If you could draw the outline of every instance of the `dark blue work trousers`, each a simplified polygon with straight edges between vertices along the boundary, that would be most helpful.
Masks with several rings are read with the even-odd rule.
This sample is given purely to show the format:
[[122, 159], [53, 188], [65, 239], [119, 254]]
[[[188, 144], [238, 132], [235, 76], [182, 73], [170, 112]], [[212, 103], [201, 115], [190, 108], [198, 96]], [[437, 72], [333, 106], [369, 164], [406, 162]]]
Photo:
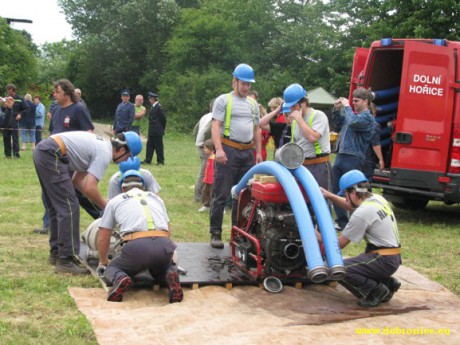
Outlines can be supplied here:
[[[226, 202], [231, 192], [231, 188], [238, 183], [241, 179], [250, 169], [254, 164], [253, 149], [241, 150], [236, 149], [223, 144], [222, 146], [228, 159], [227, 164], [221, 164], [216, 161], [215, 163], [214, 186], [213, 195], [211, 203], [210, 216], [210, 234], [221, 234], [222, 232], [223, 215]], [[237, 218], [237, 200], [233, 200], [232, 211], [232, 226], [236, 224]]]
[[51, 251], [58, 251], [59, 257], [71, 257], [79, 254], [80, 246], [79, 226], [80, 210], [78, 201], [69, 171], [69, 162], [67, 157], [62, 154], [56, 142], [53, 139], [49, 138], [40, 142], [34, 151], [33, 157], [35, 166], [39, 179], [48, 209], [50, 224], [50, 237], [49, 242]]
[[366, 297], [370, 291], [376, 288], [379, 283], [385, 282], [388, 278], [394, 274], [401, 264], [401, 258], [400, 254], [382, 256], [384, 255], [363, 253], [355, 257], [344, 259], [344, 265], [347, 269], [346, 278], [338, 282], [342, 285], [354, 295], [359, 298]]
[[177, 246], [169, 238], [161, 237], [152, 237], [150, 238], [141, 238], [129, 241], [123, 244], [121, 253], [114, 258], [109, 264], [105, 272], [105, 276], [111, 280], [114, 284], [122, 277], [127, 275], [133, 278], [137, 274], [147, 269], [156, 282], [162, 282], [168, 270], [171, 270], [173, 253]]

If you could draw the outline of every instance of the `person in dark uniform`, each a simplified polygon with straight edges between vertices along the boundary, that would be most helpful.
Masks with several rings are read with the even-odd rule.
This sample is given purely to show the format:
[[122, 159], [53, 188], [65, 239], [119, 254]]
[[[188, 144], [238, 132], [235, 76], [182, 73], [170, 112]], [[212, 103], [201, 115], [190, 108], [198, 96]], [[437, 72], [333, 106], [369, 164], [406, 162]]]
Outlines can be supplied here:
[[148, 99], [152, 106], [150, 110], [149, 117], [148, 139], [146, 146], [146, 154], [145, 159], [141, 164], [151, 164], [155, 150], [157, 155], [157, 165], [164, 165], [164, 152], [163, 137], [165, 133], [166, 125], [166, 115], [161, 105], [158, 101], [159, 96], [156, 93], [150, 92], [148, 94]]
[[[343, 175], [339, 180], [340, 190], [337, 196], [322, 188], [323, 195], [337, 205], [342, 208], [353, 212], [349, 221], [341, 233], [339, 239], [340, 248], [346, 247], [351, 241], [358, 244], [364, 239], [367, 244], [365, 252], [355, 257], [344, 259], [347, 270], [346, 278], [338, 282], [358, 298], [358, 305], [364, 307], [375, 307], [390, 300], [402, 284], [392, 276], [401, 264], [401, 248], [397, 223], [392, 209], [388, 202], [381, 196], [370, 192], [370, 185], [364, 174], [358, 170], [351, 170]], [[318, 232], [318, 236], [321, 243], [321, 237]]]
[[6, 88], [8, 96], [6, 102], [2, 102], [2, 109], [5, 114], [4, 120], [0, 127], [3, 128], [4, 153], [6, 158], [11, 158], [13, 153], [14, 158], [20, 158], [19, 135], [19, 122], [21, 119], [21, 113], [27, 110], [28, 107], [23, 98], [17, 94], [17, 90], [16, 86], [12, 84], [7, 84]]
[[115, 114], [113, 126], [113, 134], [116, 134], [129, 131], [131, 130], [131, 127], [134, 120], [135, 113], [135, 109], [134, 104], [130, 102], [130, 92], [127, 90], [123, 90], [121, 93], [121, 97], [122, 101], [117, 107]]
[[[99, 225], [97, 245], [99, 256], [99, 267], [106, 267], [104, 276], [113, 282], [113, 288], [108, 292], [107, 301], [121, 302], [124, 294], [132, 285], [132, 279], [137, 273], [147, 270], [157, 282], [166, 283], [169, 290], [169, 303], [181, 302], [183, 298], [183, 292], [180, 285], [177, 268], [172, 259], [177, 245], [170, 240], [170, 224], [166, 208], [161, 198], [155, 193], [144, 191], [144, 178], [138, 170], [128, 170], [123, 175], [120, 182], [122, 193], [109, 201]], [[109, 262], [108, 253], [112, 231], [117, 223], [120, 227], [120, 231], [124, 242], [121, 253]]]

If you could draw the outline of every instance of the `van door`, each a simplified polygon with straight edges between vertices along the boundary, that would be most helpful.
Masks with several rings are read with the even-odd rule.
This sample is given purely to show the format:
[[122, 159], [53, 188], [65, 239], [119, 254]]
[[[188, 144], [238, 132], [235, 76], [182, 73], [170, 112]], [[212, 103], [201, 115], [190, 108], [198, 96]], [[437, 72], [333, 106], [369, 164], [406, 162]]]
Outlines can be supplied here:
[[[453, 112], [454, 90], [452, 86], [454, 81], [454, 60], [452, 50], [447, 47], [418, 42], [405, 41], [400, 93], [396, 125], [396, 130], [393, 136], [394, 147], [393, 145], [392, 169], [405, 169], [423, 172], [432, 172], [445, 173], [447, 168], [449, 153], [449, 148], [451, 144], [451, 131]], [[398, 173], [392, 172], [393, 183], [397, 183]], [[416, 176], [412, 175], [411, 179], [417, 180]], [[402, 171], [401, 177], [407, 175]]]
[[369, 54], [370, 48], [355, 48], [355, 52], [350, 83], [350, 91], [349, 96], [350, 104], [352, 104], [351, 99], [352, 101], [352, 93], [358, 86], [362, 86], [364, 81], [364, 68]]

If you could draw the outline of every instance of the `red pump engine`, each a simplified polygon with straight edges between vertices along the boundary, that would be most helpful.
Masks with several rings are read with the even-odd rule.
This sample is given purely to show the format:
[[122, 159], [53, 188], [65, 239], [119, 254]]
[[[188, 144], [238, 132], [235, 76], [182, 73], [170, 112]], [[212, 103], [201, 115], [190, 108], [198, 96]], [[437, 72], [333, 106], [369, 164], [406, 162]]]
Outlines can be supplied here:
[[[246, 188], [242, 190], [239, 195], [237, 225], [232, 227], [231, 238], [232, 259], [235, 265], [248, 274], [251, 278], [258, 279], [270, 276], [294, 277], [299, 276], [306, 277], [306, 261], [302, 243], [295, 218], [287, 197], [281, 184], [277, 182], [273, 176], [270, 182], [265, 183], [255, 180]], [[299, 186], [310, 210], [311, 211], [305, 191]]]

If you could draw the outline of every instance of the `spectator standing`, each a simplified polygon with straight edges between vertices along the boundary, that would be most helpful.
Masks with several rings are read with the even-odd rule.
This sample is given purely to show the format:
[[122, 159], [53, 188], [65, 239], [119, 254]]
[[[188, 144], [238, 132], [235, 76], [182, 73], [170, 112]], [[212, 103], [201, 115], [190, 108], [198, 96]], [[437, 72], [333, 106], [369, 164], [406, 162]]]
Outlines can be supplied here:
[[205, 153], [208, 157], [205, 169], [205, 172], [203, 180], [202, 201], [202, 207], [197, 211], [202, 212], [210, 211], [210, 207], [212, 196], [214, 180], [215, 151], [215, 149], [211, 139], [206, 139], [203, 145]]
[[[121, 186], [123, 193], [110, 200], [108, 203], [100, 223], [97, 244], [99, 255], [99, 267], [106, 267], [104, 275], [113, 283], [112, 289], [108, 292], [107, 301], [122, 302], [124, 293], [132, 286], [132, 279], [137, 273], [147, 270], [154, 279], [160, 283], [165, 282], [169, 291], [169, 303], [181, 302], [183, 298], [183, 293], [177, 272], [177, 268], [172, 259], [177, 245], [170, 240], [170, 222], [164, 203], [160, 197], [153, 193], [144, 191], [144, 183], [143, 178], [137, 170], [128, 170], [122, 175]], [[116, 224], [119, 224], [124, 243], [120, 254], [109, 262], [108, 253], [112, 232]]]
[[[388, 302], [398, 290], [401, 283], [392, 276], [401, 264], [401, 248], [398, 228], [395, 216], [388, 201], [381, 196], [370, 192], [371, 188], [367, 179], [360, 170], [351, 170], [343, 175], [340, 179], [340, 192], [335, 195], [323, 189], [322, 191], [325, 197], [342, 208], [352, 211], [350, 220], [340, 235], [338, 240], [340, 248], [344, 248], [351, 242], [358, 244], [364, 239], [367, 243], [365, 253], [344, 260], [345, 267], [347, 267], [347, 273], [345, 278], [338, 282], [359, 299], [358, 305], [364, 307], [375, 307], [382, 303]], [[322, 236], [318, 234], [320, 241]]]
[[77, 99], [77, 103], [78, 102], [82, 103], [85, 107], [86, 109], [87, 107], [86, 102], [83, 100], [82, 96], [82, 92], [79, 88], [75, 88], [75, 95]]
[[134, 120], [132, 124], [132, 131], [136, 132], [140, 136], [140, 132], [141, 120], [144, 116], [146, 113], [146, 109], [143, 105], [144, 99], [142, 95], [136, 95], [135, 100], [135, 105], [134, 103], [135, 111]]
[[3, 133], [4, 151], [6, 158], [11, 158], [12, 154], [16, 158], [20, 158], [19, 135], [18, 133], [19, 129], [19, 123], [22, 114], [28, 107], [22, 97], [17, 94], [17, 87], [13, 84], [8, 84], [6, 87], [8, 97], [7, 99], [11, 98], [12, 100], [8, 101], [3, 104], [3, 111], [5, 114], [5, 118], [2, 127], [4, 128]]
[[212, 100], [209, 106], [210, 108], [210, 112], [202, 116], [195, 126], [194, 128], [195, 140], [195, 145], [197, 149], [200, 159], [200, 168], [195, 185], [194, 194], [194, 200], [197, 202], [201, 201], [203, 186], [204, 188], [203, 182], [208, 156], [204, 151], [204, 141], [211, 138], [212, 107], [215, 100]]
[[[210, 213], [210, 232], [211, 238], [210, 245], [214, 248], [224, 249], [222, 238], [222, 227], [224, 210], [226, 201], [230, 194], [232, 186], [237, 183], [254, 164], [253, 148], [255, 144], [256, 152], [256, 163], [262, 162], [260, 130], [259, 126], [260, 114], [258, 105], [251, 97], [247, 97], [254, 79], [254, 70], [248, 64], [240, 64], [234, 69], [232, 83], [233, 91], [227, 94], [220, 95], [215, 101], [213, 107], [212, 138], [216, 151], [216, 157], [213, 195]], [[237, 201], [233, 199], [232, 216], [232, 225], [236, 225], [237, 217]]]
[[[358, 170], [363, 171], [366, 152], [370, 144], [372, 132], [375, 120], [369, 109], [373, 98], [372, 94], [369, 90], [361, 88], [353, 91], [352, 98], [356, 115], [352, 110], [347, 99], [342, 97], [335, 102], [332, 118], [332, 122], [336, 130], [340, 131], [339, 136], [337, 141], [336, 156], [332, 170], [333, 190], [335, 194], [339, 192], [339, 182], [341, 177], [350, 170]], [[337, 231], [343, 229], [348, 221], [347, 212], [336, 205], [334, 205], [336, 215]]]
[[134, 118], [135, 114], [135, 110], [134, 105], [130, 101], [130, 92], [127, 90], [123, 90], [121, 93], [121, 98], [122, 102], [118, 105], [115, 114], [113, 128], [113, 133], [116, 134], [124, 132], [130, 131]]
[[[271, 112], [275, 110], [283, 104], [283, 99], [279, 97], [277, 97], [271, 99], [268, 104], [270, 111]], [[286, 118], [285, 118], [283, 113], [278, 113], [274, 118], [274, 122], [281, 123], [286, 123]]]
[[35, 109], [36, 109], [35, 105], [32, 101], [32, 97], [29, 93], [24, 96], [24, 101], [28, 108], [22, 112], [19, 127], [20, 125], [20, 131], [22, 140], [22, 144], [21, 151], [26, 151], [26, 144], [30, 142], [32, 145], [32, 150], [36, 149], [35, 148], [35, 144], [36, 140], [35, 135]]
[[35, 112], [35, 127], [36, 131], [35, 135], [36, 139], [36, 144], [38, 144], [42, 139], [42, 133], [44, 128], [45, 116], [45, 107], [42, 103], [41, 101], [41, 97], [39, 95], [35, 95], [37, 96], [34, 96], [34, 103], [36, 107]]
[[149, 92], [148, 95], [148, 99], [151, 104], [151, 108], [149, 114], [149, 121], [148, 136], [145, 160], [141, 163], [146, 164], [151, 164], [155, 150], [157, 157], [157, 165], [164, 165], [165, 160], [164, 156], [164, 152], [163, 137], [165, 133], [166, 125], [166, 115], [161, 105], [158, 101], [159, 97], [157, 93]]

